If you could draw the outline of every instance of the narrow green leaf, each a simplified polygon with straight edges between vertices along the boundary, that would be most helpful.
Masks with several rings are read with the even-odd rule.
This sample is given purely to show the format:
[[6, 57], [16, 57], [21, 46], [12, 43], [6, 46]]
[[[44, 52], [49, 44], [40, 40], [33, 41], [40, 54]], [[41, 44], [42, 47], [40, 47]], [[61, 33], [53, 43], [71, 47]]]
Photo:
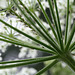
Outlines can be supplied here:
[[42, 35], [40, 34], [39, 33], [34, 27], [31, 26], [33, 25], [30, 24], [26, 21], [19, 15], [13, 10], [11, 8], [10, 11], [12, 11], [14, 15], [16, 15], [24, 24], [29, 26], [32, 30], [36, 31], [39, 35]]
[[65, 46], [67, 42], [67, 38], [68, 34], [67, 36], [68, 30], [68, 26], [69, 14], [69, 0], [67, 0], [67, 13], [66, 20], [66, 24], [65, 35]]
[[59, 15], [58, 11], [57, 4], [56, 0], [54, 0], [55, 10], [56, 8], [56, 13], [58, 24], [59, 29], [61, 36], [61, 40], [62, 44], [61, 42], [62, 46], [61, 44], [62, 48], [61, 46], [62, 50], [64, 50], [63, 41], [61, 28]]
[[70, 50], [75, 46], [75, 42], [74, 42], [70, 45], [69, 50]]
[[[4, 23], [7, 26], [24, 35], [24, 36], [27, 36], [28, 38], [31, 38], [32, 40], [36, 40], [36, 42], [40, 42], [40, 45], [41, 43], [47, 47], [49, 47], [49, 49], [51, 49], [51, 50], [56, 50], [56, 51], [61, 53], [60, 49], [53, 42], [50, 42], [54, 48], [51, 47], [41, 42], [41, 41], [39, 41], [28, 35], [25, 33], [12, 26], [12, 25], [10, 25], [2, 20], [0, 19], [1, 22]], [[56, 48], [54, 49], [54, 48]], [[47, 38], [46, 38], [47, 39]]]
[[15, 4], [24, 16], [26, 19], [27, 17], [27, 19], [33, 26], [34, 27], [36, 28], [39, 33], [40, 35], [41, 33], [41, 37], [42, 35], [45, 39], [46, 41], [47, 39], [46, 40], [47, 37], [49, 41], [49, 38], [40, 30], [30, 18], [31, 17], [28, 17], [26, 13], [28, 13], [24, 11], [20, 8], [22, 7], [19, 7], [19, 6], [15, 0], [13, 0]]
[[52, 67], [59, 61], [56, 60], [54, 61], [53, 62], [49, 64], [37, 73], [36, 75], [40, 75]]
[[53, 27], [52, 26], [49, 18], [42, 5], [40, 1], [38, 0], [37, 0], [39, 4], [44, 15], [52, 31], [56, 39], [57, 40], [58, 40], [57, 37], [56, 33]]
[[74, 47], [70, 49], [70, 51], [74, 51], [75, 49], [75, 45]]
[[57, 56], [47, 56], [45, 57], [40, 57], [29, 59], [18, 60], [10, 61], [4, 61], [0, 62], [0, 64], [7, 64], [18, 63], [30, 61], [43, 59], [48, 59], [49, 57], [49, 60], [53, 60], [59, 57]]
[[35, 60], [25, 61], [26, 62], [17, 63], [13, 64], [5, 65], [0, 66], [0, 69], [3, 69], [16, 67], [23, 66], [35, 63], [47, 61], [52, 59], [54, 58], [47, 57], [45, 58]]
[[71, 25], [72, 17], [72, 12], [69, 12], [69, 19], [68, 24], [68, 28], [67, 39], [70, 34], [71, 27], [72, 23]]
[[38, 42], [38, 43], [43, 45], [48, 48], [52, 50], [56, 50], [55, 49], [48, 45], [40, 41], [29, 35], [19, 30], [11, 25], [7, 24], [7, 23], [0, 19], [0, 23], [1, 22], [7, 26], [11, 28], [21, 34], [33, 40], [33, 41]]
[[[9, 10], [12, 11], [14, 14], [15, 15], [26, 25], [27, 25], [32, 29], [35, 31], [41, 36], [41, 34], [39, 34], [39, 33], [35, 28], [31, 26], [32, 25], [27, 22], [20, 16], [14, 11], [11, 9]], [[36, 16], [40, 22], [42, 21]], [[46, 29], [42, 23], [41, 23], [45, 29]], [[47, 30], [47, 32], [48, 32], [48, 31]]]
[[[70, 68], [71, 66], [71, 68], [75, 73], [75, 61], [72, 56], [68, 51], [66, 54], [66, 56], [64, 55], [63, 60]], [[65, 54], [65, 53], [64, 52], [64, 54]]]
[[[38, 24], [40, 27], [45, 33], [49, 38], [48, 38], [44, 36], [48, 42], [52, 45], [53, 45], [53, 44], [58, 45], [56, 44], [54, 43], [56, 42], [52, 43], [53, 39], [52, 40], [51, 36], [49, 36], [48, 32], [46, 30], [39, 22], [36, 18], [28, 9], [21, 1], [21, 0], [18, 1], [21, 3], [21, 4], [31, 16]], [[50, 39], [51, 39], [51, 40], [50, 41]], [[54, 47], [55, 46], [53, 46], [53, 47]], [[57, 45], [57, 47], [58, 47], [58, 46]]]
[[61, 50], [65, 49], [63, 47], [63, 40], [61, 36], [61, 35], [58, 24], [56, 18], [52, 4], [52, 2], [53, 1], [49, 0], [48, 1], [50, 7], [51, 13], [53, 17], [54, 22], [56, 29], [58, 37], [58, 38], [60, 45]]
[[[45, 39], [48, 43], [52, 43], [48, 37], [46, 37], [48, 36], [44, 34], [34, 23], [25, 13], [19, 6], [15, 0], [13, 0], [15, 4], [21, 12], [28, 20], [29, 22], [30, 20], [30, 22], [39, 32], [43, 37], [44, 39], [45, 37]], [[53, 45], [53, 47], [54, 47], [54, 46]]]
[[57, 18], [59, 30], [60, 30], [61, 36], [62, 38], [62, 35], [61, 28], [59, 15], [58, 11], [57, 4], [56, 0], [54, 0], [54, 3], [56, 11]]
[[69, 36], [68, 39], [67, 43], [65, 47], [65, 51], [68, 51], [70, 44], [74, 35], [75, 29], [75, 21], [74, 23]]
[[[4, 36], [4, 39], [0, 38], [1, 41], [3, 41], [14, 44], [19, 45], [25, 47], [26, 47], [38, 50], [43, 51], [50, 53], [52, 53], [54, 52], [44, 48], [42, 48], [33, 44], [26, 42], [27, 41], [24, 42], [18, 39], [17, 40], [12, 38], [8, 37], [2, 35], [3, 38]], [[8, 39], [8, 40], [7, 41], [7, 39]]]
[[10, 12], [11, 10], [14, 14], [15, 15], [26, 25], [27, 25], [31, 28], [33, 29], [29, 23], [25, 21], [22, 17], [17, 14], [14, 10], [10, 9]]

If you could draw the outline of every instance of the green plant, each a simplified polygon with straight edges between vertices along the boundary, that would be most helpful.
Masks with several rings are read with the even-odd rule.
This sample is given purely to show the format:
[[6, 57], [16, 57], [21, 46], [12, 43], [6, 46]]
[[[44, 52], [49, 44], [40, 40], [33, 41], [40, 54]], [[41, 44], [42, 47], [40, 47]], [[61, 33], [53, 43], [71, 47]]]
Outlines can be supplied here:
[[[22, 18], [15, 12], [11, 9], [10, 9], [20, 20], [26, 24], [35, 31], [36, 31], [36, 33], [46, 40], [49, 44], [47, 44], [27, 34], [14, 27], [11, 25], [0, 19], [0, 23], [1, 22], [12, 29], [25, 36], [36, 42], [44, 47], [44, 48], [38, 46], [31, 43], [26, 42], [18, 39], [14, 37], [9, 36], [4, 34], [0, 34], [0, 37], [2, 37], [0, 40], [3, 41], [14, 44], [19, 45], [21, 46], [30, 48], [38, 50], [47, 52], [53, 55], [51, 56], [43, 57], [31, 59], [20, 60], [12, 61], [0, 62], [0, 64], [6, 64], [2, 66], [0, 66], [0, 69], [10, 68], [15, 67], [17, 67], [30, 64], [41, 62], [50, 60], [54, 60], [53, 62], [49, 64], [37, 73], [36, 75], [40, 75], [41, 74], [47, 70], [60, 61], [61, 61], [65, 62], [75, 73], [75, 61], [72, 56], [71, 53], [75, 48], [75, 40], [73, 43], [72, 41], [73, 35], [74, 37], [75, 27], [75, 20], [74, 23], [71, 29], [70, 30], [70, 34], [68, 37], [68, 29], [69, 25], [68, 27], [69, 23], [68, 25], [69, 11], [69, 0], [67, 0], [67, 11], [66, 22], [65, 35], [63, 39], [61, 28], [59, 14], [58, 12], [56, 0], [52, 0], [54, 1], [54, 3], [56, 10], [56, 15], [55, 15], [53, 7], [52, 2], [53, 1], [49, 0], [48, 1], [50, 8], [50, 9], [52, 16], [55, 28], [55, 30], [53, 27], [50, 20], [47, 15], [42, 5], [41, 6], [41, 2], [38, 0], [37, 0], [44, 15], [53, 33], [55, 37], [55, 38], [52, 37], [46, 28], [47, 27], [44, 27], [41, 21], [36, 15], [31, 12], [30, 11], [21, 1], [22, 0], [18, 0], [20, 4], [21, 4], [24, 9], [23, 11], [20, 6], [18, 4], [16, 0], [13, 0], [14, 3], [20, 11], [28, 21], [28, 22], [26, 21]], [[35, 25], [34, 20], [37, 23], [40, 28], [39, 28]], [[28, 17], [31, 16], [34, 21], [32, 21], [30, 17]], [[26, 11], [29, 15], [29, 16], [26, 13]], [[10, 65], [7, 65], [8, 64]]]

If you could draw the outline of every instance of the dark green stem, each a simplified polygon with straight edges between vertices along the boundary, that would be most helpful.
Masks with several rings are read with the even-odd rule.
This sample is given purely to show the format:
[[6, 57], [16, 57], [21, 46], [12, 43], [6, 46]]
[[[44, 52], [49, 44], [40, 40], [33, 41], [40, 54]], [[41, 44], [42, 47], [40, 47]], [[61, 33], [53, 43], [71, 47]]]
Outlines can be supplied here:
[[0, 66], [0, 69], [3, 69], [16, 67], [23, 66], [36, 63], [47, 61], [53, 59], [53, 58], [48, 57], [46, 58], [34, 60], [30, 61], [32, 60], [29, 61], [18, 63], [13, 64], [5, 65]]
[[71, 53], [65, 53], [67, 54], [63, 54], [62, 60], [75, 72], [75, 61], [70, 54]]
[[58, 56], [49, 56], [45, 57], [40, 57], [29, 59], [18, 60], [10, 61], [6, 61], [0, 62], [0, 64], [9, 64], [16, 63], [20, 63], [30, 61], [43, 59], [48, 59], [48, 58], [52, 60], [58, 58]]
[[49, 64], [37, 73], [36, 75], [40, 75], [46, 71], [50, 68], [54, 66], [58, 61], [57, 60], [53, 61], [53, 62]]

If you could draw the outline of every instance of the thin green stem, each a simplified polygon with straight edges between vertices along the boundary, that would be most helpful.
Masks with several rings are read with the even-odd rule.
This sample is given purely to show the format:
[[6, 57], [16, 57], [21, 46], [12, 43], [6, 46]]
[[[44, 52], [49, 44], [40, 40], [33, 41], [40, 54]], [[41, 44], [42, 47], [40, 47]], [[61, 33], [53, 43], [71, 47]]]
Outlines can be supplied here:
[[16, 15], [24, 24], [29, 26], [32, 30], [37, 31], [38, 35], [39, 33], [35, 28], [31, 26], [31, 24], [26, 21], [19, 15], [14, 11], [11, 9], [9, 10], [12, 11], [14, 15]]
[[32, 60], [19, 63], [12, 64], [6, 65], [4, 65], [0, 66], [0, 69], [3, 69], [16, 67], [23, 66], [36, 63], [40, 62], [49, 61], [47, 60], [52, 60], [54, 58], [46, 57], [44, 58], [39, 59], [35, 60]]
[[63, 40], [61, 36], [61, 35], [58, 24], [56, 20], [56, 17], [53, 9], [52, 2], [53, 1], [49, 0], [48, 1], [50, 7], [51, 13], [53, 17], [54, 22], [56, 29], [58, 37], [58, 38], [60, 45], [61, 50], [65, 49], [63, 47]]
[[[3, 41], [14, 44], [19, 45], [21, 46], [30, 48], [38, 50], [43, 51], [50, 53], [54, 53], [54, 52], [44, 48], [42, 48], [33, 44], [27, 42], [23, 42], [23, 41], [16, 39], [18, 40], [12, 39], [14, 38], [7, 37], [2, 35], [3, 38], [4, 36], [4, 39], [0, 38], [1, 41]], [[7, 39], [9, 40], [6, 40]]]
[[43, 23], [41, 19], [40, 21], [40, 19], [34, 11], [33, 14], [41, 24], [45, 29], [48, 33], [49, 32], [45, 25]]
[[65, 47], [65, 51], [68, 51], [70, 44], [74, 35], [75, 29], [75, 21], [71, 31], [69, 36], [68, 39], [67, 43]]
[[40, 1], [38, 0], [37, 0], [39, 4], [44, 15], [52, 31], [57, 41], [58, 41], [56, 33], [53, 27], [52, 26], [49, 18], [42, 5]]
[[71, 22], [72, 16], [72, 12], [69, 12], [69, 19], [68, 24], [68, 28], [67, 39], [70, 34], [71, 26], [72, 25]]
[[53, 62], [49, 64], [37, 73], [36, 75], [40, 75], [52, 67], [59, 61], [56, 60], [54, 61]]
[[48, 59], [48, 57], [50, 61], [51, 60], [58, 58], [58, 56], [48, 56], [46, 57], [41, 57], [29, 59], [18, 60], [10, 61], [6, 61], [0, 62], [0, 64], [5, 64], [18, 63], [30, 61], [43, 59]]
[[67, 42], [67, 38], [68, 34], [67, 36], [68, 31], [68, 27], [69, 15], [69, 0], [67, 0], [67, 12], [66, 23], [65, 35], [65, 46]]
[[71, 51], [75, 50], [75, 46], [70, 50]]
[[19, 15], [14, 11], [11, 9], [9, 10], [12, 11], [14, 15], [16, 15], [24, 24], [29, 26], [32, 30], [36, 31], [40, 36], [42, 34], [39, 34], [39, 33], [34, 27], [33, 28], [31, 24], [27, 22]]
[[[33, 26], [34, 27], [36, 28], [39, 33], [39, 35], [40, 33], [42, 37], [43, 35], [43, 39], [44, 37], [46, 41], [49, 41], [49, 38], [40, 30], [30, 18], [30, 17], [27, 16], [26, 12], [24, 12], [21, 8], [20, 6], [19, 8], [19, 6], [15, 0], [13, 0], [15, 4], [24, 16], [26, 19], [27, 17], [27, 19]], [[47, 40], [47, 38], [48, 38], [48, 39]]]
[[22, 17], [17, 14], [14, 10], [10, 9], [10, 11], [14, 13], [14, 15], [15, 15], [26, 25], [27, 25], [34, 30], [29, 23], [25, 21]]
[[61, 36], [61, 40], [62, 44], [61, 42], [62, 46], [61, 44], [62, 48], [61, 46], [62, 50], [64, 50], [63, 41], [62, 33], [61, 28], [60, 20], [58, 10], [56, 0], [54, 0], [55, 7], [56, 11], [56, 13], [58, 24], [59, 29]]
[[[24, 35], [24, 36], [27, 36], [28, 38], [31, 38], [32, 40], [36, 40], [38, 42], [42, 43], [44, 45], [48, 47], [48, 46], [43, 43], [42, 42], [38, 41], [32, 37], [28, 35], [27, 34], [17, 29], [18, 29], [12, 26], [12, 25], [9, 25], [9, 24], [0, 19], [1, 22], [4, 23], [7, 26]], [[54, 48], [53, 48], [49, 46], [50, 49], [52, 49], [52, 50], [56, 50], [56, 51], [61, 53], [60, 49], [51, 40], [47, 39], [47, 37], [43, 33], [44, 36], [48, 42], [50, 41], [50, 43]], [[41, 33], [41, 32], [40, 32]], [[54, 49], [55, 48], [55, 49]]]
[[52, 50], [56, 50], [50, 46], [49, 46], [46, 44], [38, 40], [27, 34], [19, 30], [11, 25], [7, 24], [7, 23], [0, 19], [1, 22], [7, 26], [11, 28], [21, 34], [31, 39], [36, 42], [38, 42], [38, 43], [43, 45], [48, 48]]
[[64, 54], [64, 58], [63, 56], [62, 59], [75, 73], [75, 61], [70, 54], [71, 53], [66, 53], [68, 54]]
[[[48, 39], [48, 41], [52, 46], [53, 42], [52, 44], [53, 39], [52, 38], [48, 32], [46, 30], [36, 18], [28, 9], [21, 1], [22, 0], [19, 0], [20, 3], [26, 10], [31, 16], [38, 24], [40, 27], [45, 33], [49, 38], [49, 40], [46, 36], [46, 39]], [[58, 47], [56, 43], [54, 41], [54, 44]], [[51, 40], [50, 41], [50, 39], [51, 39]]]
[[[11, 9], [9, 10], [11, 11], [21, 20], [24, 24], [29, 26], [29, 27], [35, 31], [40, 35], [42, 34], [39, 34], [39, 33], [35, 28], [31, 26], [32, 25], [27, 22], [20, 16], [14, 11]], [[43, 27], [45, 26], [43, 25], [42, 23]], [[36, 17], [38, 18], [37, 15]], [[41, 21], [40, 19], [39, 21]], [[46, 29], [46, 28], [45, 27], [45, 29]], [[48, 31], [47, 30], [47, 32], [48, 32]]]
[[70, 50], [75, 46], [75, 42], [74, 42], [70, 45], [69, 50]]
[[57, 4], [56, 0], [54, 0], [55, 10], [56, 8], [56, 13], [58, 24], [59, 29], [61, 34], [61, 38], [62, 36], [61, 28], [59, 15], [58, 11]]
[[[48, 36], [44, 34], [34, 23], [25, 13], [19, 6], [15, 0], [13, 0], [15, 4], [21, 12], [28, 20], [29, 22], [30, 20], [30, 22], [39, 32], [43, 37], [43, 39], [44, 37], [46, 41], [52, 45], [54, 46], [52, 47], [56, 46], [57, 49], [57, 46], [53, 44], [53, 42], [47, 37]], [[58, 48], [57, 50], [59, 50]]]

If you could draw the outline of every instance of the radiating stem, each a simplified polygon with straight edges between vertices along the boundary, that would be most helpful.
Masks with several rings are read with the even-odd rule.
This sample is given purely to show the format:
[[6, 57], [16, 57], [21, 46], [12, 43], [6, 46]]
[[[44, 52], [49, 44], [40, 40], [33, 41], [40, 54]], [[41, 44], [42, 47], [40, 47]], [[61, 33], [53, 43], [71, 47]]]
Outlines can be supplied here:
[[60, 31], [56, 18], [53, 7], [52, 2], [53, 1], [49, 0], [48, 1], [50, 8], [51, 12], [54, 22], [56, 29], [59, 42], [61, 50], [65, 49], [63, 47], [63, 39], [62, 39]]
[[37, 73], [36, 75], [40, 75], [52, 67], [59, 61], [56, 60], [54, 61], [53, 62], [49, 64]]
[[16, 67], [23, 66], [31, 64], [40, 62], [47, 61], [51, 59], [52, 58], [48, 57], [46, 58], [34, 60], [30, 61], [32, 60], [28, 61], [19, 63], [10, 64], [8, 65], [4, 65], [0, 66], [0, 69], [3, 69]]
[[43, 48], [38, 47], [40, 46], [33, 45], [27, 42], [23, 42], [23, 43], [19, 40], [17, 40], [17, 41], [13, 39], [7, 40], [6, 41], [7, 38], [2, 39], [1, 37], [0, 40], [5, 42], [14, 44], [19, 45], [21, 46], [30, 48], [38, 50], [43, 51], [50, 53], [55, 53], [53, 51], [47, 50]]
[[68, 51], [70, 45], [73, 37], [74, 36], [75, 28], [75, 21], [74, 23], [69, 36], [68, 39], [67, 43], [65, 47], [65, 51]]
[[16, 28], [12, 26], [0, 19], [1, 22], [3, 23], [7, 26], [11, 28], [21, 34], [35, 41], [36, 42], [37, 42], [43, 45], [52, 50], [56, 50], [55, 49], [42, 42], [29, 35], [23, 32]]
[[57, 36], [55, 31], [51, 24], [51, 22], [49, 18], [42, 5], [40, 1], [38, 0], [37, 0], [39, 4], [44, 15], [52, 31], [58, 43], [58, 41]]
[[27, 25], [34, 30], [29, 23], [25, 21], [22, 17], [17, 14], [14, 10], [10, 9], [10, 11], [12, 11], [14, 15], [15, 15], [26, 25]]
[[40, 57], [29, 59], [18, 60], [10, 61], [6, 61], [0, 62], [0, 64], [6, 64], [15, 63], [19, 63], [29, 61], [42, 59], [46, 59], [50, 58], [50, 60], [53, 59], [51, 60], [58, 58], [58, 56], [49, 56], [45, 57]]
[[75, 61], [70, 54], [71, 53], [65, 53], [67, 54], [63, 54], [62, 59], [61, 57], [62, 61], [64, 61], [75, 73]]
[[[43, 31], [45, 35], [45, 36], [43, 34], [43, 37], [47, 38], [46, 39], [48, 43], [49, 41], [49, 45], [50, 43], [54, 48], [54, 44], [57, 48], [59, 46], [55, 43], [53, 43], [53, 38], [51, 38], [50, 34], [49, 34], [39, 21], [37, 19], [28, 9], [21, 1], [22, 0], [19, 0], [19, 1], [25, 9], [36, 22], [40, 27]], [[46, 36], [47, 34], [47, 37], [45, 37]], [[41, 32], [40, 31], [40, 33], [41, 33]], [[48, 39], [48, 37], [49, 37], [49, 38]]]
[[59, 15], [58, 11], [57, 4], [56, 0], [54, 0], [55, 10], [56, 8], [56, 13], [58, 24], [59, 29], [61, 34], [61, 38], [62, 36], [61, 28]]
[[71, 51], [75, 50], [75, 46], [72, 48], [71, 48], [70, 52]]
[[68, 27], [69, 15], [69, 0], [67, 0], [67, 13], [66, 20], [66, 24], [65, 35], [65, 46], [67, 42], [67, 38], [68, 34], [67, 36], [68, 31]]
[[70, 50], [75, 46], [75, 42], [74, 42], [70, 45], [69, 50]]

